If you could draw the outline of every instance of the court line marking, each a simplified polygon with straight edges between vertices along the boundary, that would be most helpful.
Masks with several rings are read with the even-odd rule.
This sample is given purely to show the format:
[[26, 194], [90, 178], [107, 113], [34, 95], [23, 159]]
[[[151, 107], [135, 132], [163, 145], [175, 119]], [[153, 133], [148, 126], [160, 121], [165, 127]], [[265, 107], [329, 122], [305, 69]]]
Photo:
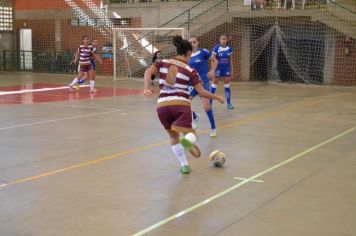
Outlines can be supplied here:
[[[246, 178], [234, 177], [234, 179], [239, 180], [248, 180], [248, 178]], [[260, 180], [249, 180], [249, 181], [261, 183], [264, 183], [264, 181]]]
[[[0, 96], [5, 95], [10, 95], [17, 94], [28, 93], [39, 92], [48, 91], [59, 90], [68, 89], [68, 86], [62, 86], [58, 87], [49, 88], [33, 89], [26, 89], [15, 91], [0, 91]], [[80, 87], [89, 87], [89, 85], [83, 85]]]
[[[224, 129], [236, 126], [237, 125], [248, 123], [250, 122], [259, 120], [272, 117], [291, 111], [301, 108], [311, 105], [313, 105], [322, 102], [322, 100], [318, 100], [320, 101], [306, 102], [295, 105], [285, 107], [278, 110], [272, 111], [263, 112], [262, 114], [255, 114], [246, 119], [244, 119], [234, 122], [224, 125], [220, 126], [215, 129], [219, 130]], [[198, 132], [198, 134], [203, 133], [201, 134], [206, 134], [210, 132], [210, 128], [202, 131]]]
[[[0, 190], [5, 187], [11, 186], [11, 185], [30, 181], [51, 175], [70, 170], [78, 168], [108, 160], [119, 157], [124, 155], [131, 154], [136, 152], [143, 151], [169, 143], [169, 141], [162, 141], [156, 144], [147, 145], [141, 148], [137, 148], [118, 153], [92, 160], [82, 163], [77, 164], [57, 170], [47, 172], [33, 176], [15, 180], [9, 182], [4, 186], [0, 186]], [[258, 120], [259, 119], [263, 119], [270, 116], [270, 114], [277, 115], [285, 113], [286, 111], [290, 111], [296, 109], [301, 108], [321, 102], [321, 101], [307, 102], [296, 104], [291, 105], [293, 106], [288, 106], [278, 110], [273, 111], [269, 111], [258, 114], [253, 115], [242, 120], [237, 122], [231, 123], [234, 125], [226, 125], [219, 129], [221, 129], [239, 125]], [[110, 113], [114, 111], [109, 112], [95, 113], [96, 114]], [[206, 130], [201, 133], [206, 133], [210, 130]]]
[[43, 124], [51, 123], [59, 121], [75, 119], [80, 118], [88, 117], [93, 116], [106, 114], [118, 112], [123, 111], [119, 109], [117, 110], [115, 110], [104, 112], [95, 113], [84, 115], [75, 116], [67, 117], [56, 119], [49, 120], [36, 122], [23, 124], [19, 125], [10, 126], [4, 127], [0, 127], [0, 130], [5, 130], [15, 128], [31, 126]]
[[134, 153], [161, 146], [161, 145], [169, 143], [169, 141], [164, 141], [154, 144], [152, 144], [137, 148], [132, 149], [122, 152], [114, 154], [98, 159], [88, 161], [74, 165], [60, 169], [40, 174], [35, 176], [31, 176], [26, 178], [19, 179], [5, 183], [1, 184], [5, 186], [0, 185], [0, 189], [11, 185], [27, 182], [41, 178], [52, 175], [56, 174], [70, 170], [86, 166], [98, 163], [112, 159], [122, 156], [128, 155]]
[[107, 107], [103, 106], [99, 107], [93, 106], [74, 105], [57, 104], [51, 104], [54, 102], [51, 102], [47, 103], [41, 103], [41, 105], [47, 105], [51, 107], [52, 106], [66, 107], [71, 108], [75, 108], [79, 109], [82, 108], [89, 109], [106, 110], [117, 110], [117, 108], [111, 107]]
[[298, 159], [315, 150], [329, 143], [334, 141], [355, 130], [356, 130], [356, 126], [347, 130], [312, 147], [296, 155], [269, 168], [250, 177], [237, 184], [236, 184], [229, 188], [212, 196], [212, 197], [206, 199], [167, 218], [160, 221], [132, 235], [135, 236], [140, 236], [145, 234], [155, 229], [176, 219], [207, 204], [208, 203], [221, 197], [246, 184], [264, 175], [293, 161]]

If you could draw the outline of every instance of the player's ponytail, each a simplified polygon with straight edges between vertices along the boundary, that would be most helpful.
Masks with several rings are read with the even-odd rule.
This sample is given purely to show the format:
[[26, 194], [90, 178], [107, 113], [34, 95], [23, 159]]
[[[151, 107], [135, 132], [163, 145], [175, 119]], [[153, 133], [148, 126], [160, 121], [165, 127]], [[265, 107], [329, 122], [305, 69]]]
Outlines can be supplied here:
[[192, 47], [189, 41], [185, 40], [180, 36], [176, 35], [178, 36], [174, 36], [172, 40], [173, 45], [176, 47], [176, 51], [178, 55], [182, 55], [184, 56], [189, 52], [187, 51], [192, 51]]

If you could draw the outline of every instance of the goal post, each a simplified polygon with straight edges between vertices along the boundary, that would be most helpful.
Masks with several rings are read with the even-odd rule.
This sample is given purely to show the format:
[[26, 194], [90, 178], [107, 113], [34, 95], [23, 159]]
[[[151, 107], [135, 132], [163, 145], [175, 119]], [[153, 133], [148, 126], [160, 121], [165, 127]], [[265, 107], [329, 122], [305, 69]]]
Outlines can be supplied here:
[[113, 80], [126, 80], [132, 78], [143, 78], [144, 70], [152, 64], [152, 56], [156, 51], [160, 51], [164, 58], [170, 57], [175, 52], [174, 47], [171, 42], [172, 37], [176, 35], [180, 35], [185, 38], [185, 28], [114, 28], [113, 31]]

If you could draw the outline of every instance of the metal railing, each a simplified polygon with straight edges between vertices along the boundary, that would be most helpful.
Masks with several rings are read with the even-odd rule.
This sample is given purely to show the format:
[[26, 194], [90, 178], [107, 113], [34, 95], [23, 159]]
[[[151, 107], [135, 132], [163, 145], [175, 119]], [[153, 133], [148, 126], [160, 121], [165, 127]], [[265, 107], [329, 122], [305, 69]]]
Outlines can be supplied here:
[[[58, 52], [50, 52], [28, 51], [23, 51], [3, 50], [1, 54], [2, 69], [5, 71], [29, 71], [33, 72], [54, 73], [77, 73], [78, 65], [71, 63], [73, 58], [74, 51]], [[103, 54], [99, 55], [103, 58], [104, 62], [101, 66], [98, 62], [97, 65], [97, 70], [98, 74], [108, 74], [105, 67], [107, 67]]]
[[[356, 12], [338, 3], [334, 1], [328, 1], [329, 3], [334, 5], [353, 14], [356, 15]], [[356, 4], [355, 5], [356, 7]]]

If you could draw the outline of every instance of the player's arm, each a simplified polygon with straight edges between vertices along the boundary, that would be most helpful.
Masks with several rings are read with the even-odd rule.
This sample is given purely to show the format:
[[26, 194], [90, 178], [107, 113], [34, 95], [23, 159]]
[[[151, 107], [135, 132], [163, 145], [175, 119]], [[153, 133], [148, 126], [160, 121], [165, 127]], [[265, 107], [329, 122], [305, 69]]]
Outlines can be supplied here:
[[209, 76], [207, 77], [211, 80], [215, 78], [215, 72], [218, 64], [218, 60], [216, 59], [215, 54], [211, 54], [213, 55], [209, 58], [210, 64], [210, 69], [207, 75]]
[[100, 65], [101, 64], [103, 63], [102, 59], [98, 54], [94, 53], [93, 53], [95, 60], [99, 61]]
[[204, 98], [217, 100], [221, 103], [224, 103], [224, 101], [222, 97], [211, 93], [205, 90], [201, 83], [200, 78], [198, 74], [194, 69], [192, 73], [191, 79], [190, 81], [194, 88], [198, 93], [200, 97], [204, 97]]
[[144, 91], [144, 95], [148, 96], [148, 97], [152, 95], [151, 86], [151, 76], [156, 74], [158, 71], [155, 65], [151, 65], [148, 69], [145, 70], [144, 77], [144, 84], [145, 82]]
[[213, 94], [209, 92], [204, 89], [201, 83], [197, 83], [194, 87], [194, 88], [198, 93], [200, 97], [204, 97], [204, 98], [217, 100], [221, 103], [222, 103], [223, 105], [224, 101], [223, 97], [222, 97], [218, 95]]
[[79, 54], [79, 49], [78, 49], [75, 55], [75, 57], [73, 61], [74, 64], [77, 64], [79, 59], [80, 53]]

